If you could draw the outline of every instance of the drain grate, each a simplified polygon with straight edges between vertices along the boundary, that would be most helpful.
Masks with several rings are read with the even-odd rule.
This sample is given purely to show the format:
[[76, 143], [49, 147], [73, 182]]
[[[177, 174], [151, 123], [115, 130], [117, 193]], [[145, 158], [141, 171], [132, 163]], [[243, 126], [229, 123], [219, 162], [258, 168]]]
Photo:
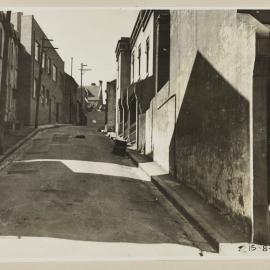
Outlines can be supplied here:
[[37, 170], [29, 169], [26, 169], [22, 170], [12, 170], [8, 171], [8, 174], [32, 174], [37, 172]]
[[85, 135], [79, 134], [80, 135], [76, 135], [75, 138], [84, 139], [85, 139]]

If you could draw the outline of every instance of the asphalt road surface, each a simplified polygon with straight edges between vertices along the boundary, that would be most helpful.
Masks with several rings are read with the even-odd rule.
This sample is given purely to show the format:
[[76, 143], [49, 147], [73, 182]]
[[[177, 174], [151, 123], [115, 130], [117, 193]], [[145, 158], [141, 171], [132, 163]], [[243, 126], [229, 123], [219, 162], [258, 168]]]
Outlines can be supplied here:
[[174, 244], [194, 247], [205, 250], [212, 250], [207, 242], [193, 226], [176, 210], [133, 163], [128, 157], [117, 156], [112, 153], [113, 143], [109, 138], [88, 127], [70, 126], [45, 130], [34, 137], [25, 152], [0, 173], [0, 235], [22, 237], [28, 236], [45, 237], [112, 243]]

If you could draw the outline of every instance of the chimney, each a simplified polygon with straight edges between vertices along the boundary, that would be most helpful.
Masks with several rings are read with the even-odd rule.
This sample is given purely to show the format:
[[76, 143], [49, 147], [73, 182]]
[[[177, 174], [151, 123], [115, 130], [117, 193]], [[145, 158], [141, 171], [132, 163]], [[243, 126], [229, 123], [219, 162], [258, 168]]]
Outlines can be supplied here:
[[102, 91], [102, 85], [103, 81], [101, 80], [99, 80], [99, 85]]
[[19, 36], [20, 39], [21, 35], [21, 19], [22, 21], [23, 12], [18, 12], [14, 13], [11, 13], [11, 22], [14, 26], [14, 29], [18, 32]]
[[102, 91], [103, 93], [102, 88], [102, 80], [99, 80], [100, 92], [100, 97], [99, 97], [101, 101], [102, 106], [103, 104], [103, 95]]

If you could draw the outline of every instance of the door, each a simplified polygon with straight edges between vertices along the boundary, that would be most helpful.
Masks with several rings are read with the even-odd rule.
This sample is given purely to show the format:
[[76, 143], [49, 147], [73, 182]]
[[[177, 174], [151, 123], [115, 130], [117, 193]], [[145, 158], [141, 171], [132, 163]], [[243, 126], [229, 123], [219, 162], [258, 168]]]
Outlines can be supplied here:
[[56, 121], [58, 124], [59, 120], [59, 115], [60, 105], [57, 101], [56, 106]]
[[52, 101], [50, 97], [49, 102], [49, 123], [51, 123], [51, 107]]

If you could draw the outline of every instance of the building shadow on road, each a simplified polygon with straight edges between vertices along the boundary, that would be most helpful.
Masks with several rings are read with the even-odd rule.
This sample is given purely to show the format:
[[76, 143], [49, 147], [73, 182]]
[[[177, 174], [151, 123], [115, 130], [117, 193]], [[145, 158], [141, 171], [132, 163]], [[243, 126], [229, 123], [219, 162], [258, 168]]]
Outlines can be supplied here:
[[[169, 243], [197, 247], [211, 248], [206, 242], [187, 221], [184, 217], [176, 213], [174, 209], [149, 181], [140, 180], [130, 177], [126, 177], [86, 173], [75, 173], [62, 163], [51, 161], [44, 166], [44, 162], [23, 162], [11, 167], [5, 176], [1, 177], [0, 184], [0, 194], [2, 201], [0, 208], [0, 235], [47, 237], [99, 242], [154, 243]], [[14, 187], [20, 188], [14, 191]]]

